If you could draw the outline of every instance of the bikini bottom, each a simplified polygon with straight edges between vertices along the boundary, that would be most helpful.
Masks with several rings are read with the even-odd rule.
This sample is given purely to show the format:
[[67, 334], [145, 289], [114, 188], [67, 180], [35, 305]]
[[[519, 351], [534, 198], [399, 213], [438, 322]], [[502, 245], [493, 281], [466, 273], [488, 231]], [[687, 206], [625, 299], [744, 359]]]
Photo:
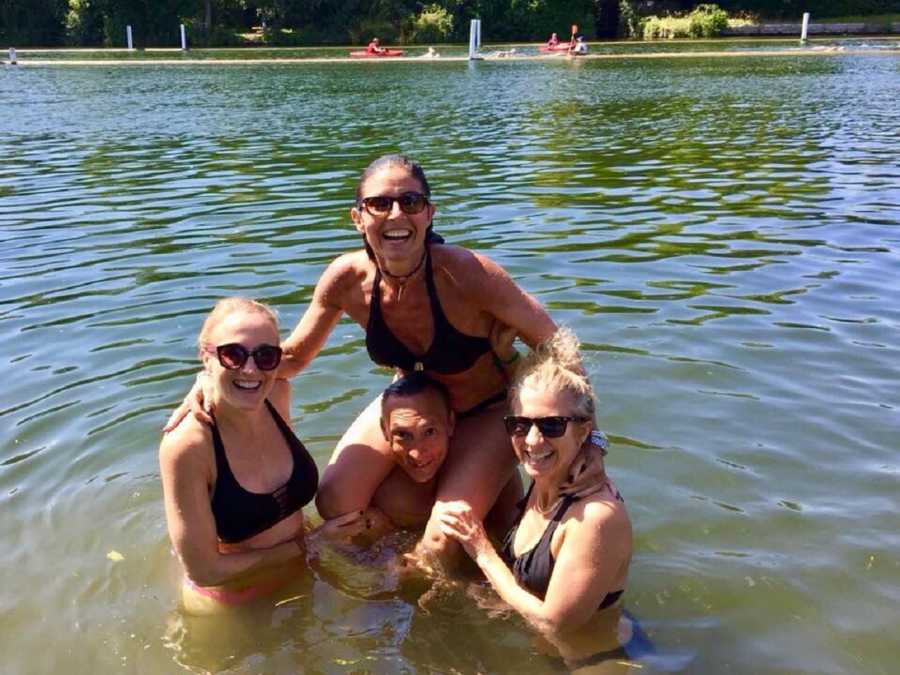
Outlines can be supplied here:
[[474, 416], [480, 413], [499, 402], [506, 400], [508, 391], [504, 390], [478, 403], [474, 406], [464, 411], [456, 413], [456, 418], [459, 420]]

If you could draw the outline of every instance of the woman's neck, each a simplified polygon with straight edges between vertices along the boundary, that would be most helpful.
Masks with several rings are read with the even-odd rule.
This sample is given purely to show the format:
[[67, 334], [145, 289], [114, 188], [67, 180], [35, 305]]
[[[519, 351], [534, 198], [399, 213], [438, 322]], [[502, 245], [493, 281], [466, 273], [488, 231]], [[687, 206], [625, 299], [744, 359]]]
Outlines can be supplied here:
[[424, 269], [426, 260], [428, 253], [426, 249], [422, 254], [417, 263], [409, 264], [404, 265], [390, 269], [386, 261], [378, 259], [376, 263], [381, 273], [382, 278], [386, 285], [396, 290], [399, 299], [408, 283], [413, 280], [419, 277]]
[[386, 260], [378, 259], [378, 266], [383, 277], [395, 283], [404, 284], [418, 274], [425, 266], [425, 260], [428, 256], [428, 249], [425, 249], [420, 256], [413, 260], [406, 261], [402, 263], [389, 264]]
[[532, 504], [540, 513], [547, 513], [555, 505], [559, 498], [560, 490], [560, 483], [556, 480], [551, 479], [547, 480], [535, 480], [534, 487], [532, 493]]
[[264, 420], [267, 412], [264, 401], [255, 409], [243, 409], [234, 407], [220, 396], [215, 396], [215, 422], [221, 431], [226, 430], [230, 436], [239, 438], [256, 436]]

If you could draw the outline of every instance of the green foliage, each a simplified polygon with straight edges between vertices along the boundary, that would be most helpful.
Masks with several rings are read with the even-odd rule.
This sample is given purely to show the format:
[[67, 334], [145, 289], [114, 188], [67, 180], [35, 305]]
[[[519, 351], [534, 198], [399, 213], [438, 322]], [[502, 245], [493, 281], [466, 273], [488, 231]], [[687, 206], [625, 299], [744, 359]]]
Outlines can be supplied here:
[[103, 40], [103, 15], [96, 5], [90, 0], [69, 0], [69, 6], [65, 21], [65, 38], [66, 44], [76, 46], [101, 44]]
[[728, 26], [728, 14], [716, 4], [700, 4], [687, 16], [690, 20], [689, 32], [691, 37], [698, 38], [719, 36]]
[[425, 5], [419, 14], [411, 16], [404, 31], [403, 40], [410, 43], [439, 43], [448, 41], [453, 30], [454, 20], [453, 16], [449, 11], [437, 4]]
[[619, 34], [625, 37], [630, 37], [635, 38], [643, 36], [644, 29], [643, 26], [644, 21], [639, 12], [635, 0], [620, 0], [619, 11]]
[[378, 37], [383, 46], [398, 43], [400, 36], [400, 28], [394, 23], [385, 19], [365, 17], [359, 20], [350, 27], [349, 34], [351, 43], [359, 45], [368, 43], [373, 37]]
[[304, 46], [310, 44], [310, 37], [307, 31], [284, 28], [277, 26], [268, 26], [264, 32], [263, 39], [266, 45], [273, 46], [282, 46], [287, 47]]
[[[389, 44], [399, 40], [435, 43], [468, 40], [469, 19], [482, 18], [485, 39], [492, 41], [545, 40], [552, 31], [566, 38], [573, 23], [590, 38], [599, 30], [609, 36], [617, 20], [620, 35], [657, 37], [717, 35], [723, 26], [724, 14], [755, 14], [763, 18], [796, 20], [805, 11], [810, 11], [814, 21], [851, 15], [862, 18], [900, 12], [900, 0], [716, 0], [719, 8], [688, 0], [453, 0], [0, 0], [0, 44], [19, 46], [99, 45], [124, 46], [126, 24], [133, 25], [136, 46], [178, 46], [178, 23], [187, 24], [190, 44], [230, 45], [240, 43], [240, 36], [265, 19], [267, 30], [262, 37], [270, 44], [328, 44], [365, 43], [376, 35]], [[669, 9], [692, 12], [684, 16], [646, 17], [642, 15], [652, 8], [658, 14]]]
[[68, 4], [67, 0], [30, 0], [26, 2], [19, 0], [0, 0], [0, 42], [5, 46], [50, 46], [62, 44], [65, 33], [65, 21]]
[[863, 16], [895, 12], [900, 12], [900, 0], [719, 0], [718, 4], [728, 12], [751, 12], [767, 19], [797, 19], [805, 12], [810, 12], [813, 21], [850, 15]]
[[726, 12], [714, 4], [699, 4], [690, 14], [678, 16], [650, 16], [644, 21], [642, 33], [645, 40], [649, 40], [661, 38], [665, 39], [678, 38], [698, 38], [713, 37], [721, 34], [724, 29], [728, 27], [728, 16]]

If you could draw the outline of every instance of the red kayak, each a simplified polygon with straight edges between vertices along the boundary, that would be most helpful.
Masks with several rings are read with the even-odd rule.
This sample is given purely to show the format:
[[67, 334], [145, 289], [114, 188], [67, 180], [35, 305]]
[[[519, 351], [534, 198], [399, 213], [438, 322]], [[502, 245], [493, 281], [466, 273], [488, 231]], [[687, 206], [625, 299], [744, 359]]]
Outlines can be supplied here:
[[570, 47], [569, 43], [565, 42], [566, 43], [561, 42], [554, 46], [550, 46], [546, 44], [540, 46], [539, 49], [540, 52], [548, 53], [549, 52], [568, 51]]
[[403, 55], [405, 51], [398, 49], [387, 49], [379, 53], [372, 53], [365, 50], [356, 51], [352, 51], [349, 53], [350, 57], [357, 58], [375, 58], [398, 57]]

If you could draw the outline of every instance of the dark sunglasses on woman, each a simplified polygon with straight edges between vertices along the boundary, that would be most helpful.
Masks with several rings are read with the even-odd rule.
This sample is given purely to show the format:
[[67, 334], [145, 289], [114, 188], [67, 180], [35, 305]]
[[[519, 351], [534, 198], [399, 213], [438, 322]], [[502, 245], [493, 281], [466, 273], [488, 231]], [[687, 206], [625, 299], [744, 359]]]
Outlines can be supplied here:
[[525, 437], [529, 432], [532, 425], [536, 425], [542, 436], [546, 438], [559, 438], [565, 434], [570, 421], [581, 422], [586, 422], [590, 418], [567, 416], [552, 416], [537, 418], [510, 415], [503, 418], [509, 436]]
[[278, 367], [282, 357], [282, 349], [277, 346], [263, 344], [249, 350], [242, 345], [235, 343], [231, 343], [217, 346], [207, 345], [204, 349], [209, 353], [217, 355], [220, 365], [229, 370], [236, 370], [243, 367], [252, 355], [258, 369], [264, 371], [273, 370]]
[[429, 203], [427, 196], [421, 193], [415, 192], [408, 192], [396, 197], [384, 195], [367, 197], [360, 200], [359, 206], [367, 211], [371, 216], [382, 217], [388, 215], [392, 210], [394, 202], [398, 204], [402, 212], [409, 215], [414, 215], [422, 212]]

